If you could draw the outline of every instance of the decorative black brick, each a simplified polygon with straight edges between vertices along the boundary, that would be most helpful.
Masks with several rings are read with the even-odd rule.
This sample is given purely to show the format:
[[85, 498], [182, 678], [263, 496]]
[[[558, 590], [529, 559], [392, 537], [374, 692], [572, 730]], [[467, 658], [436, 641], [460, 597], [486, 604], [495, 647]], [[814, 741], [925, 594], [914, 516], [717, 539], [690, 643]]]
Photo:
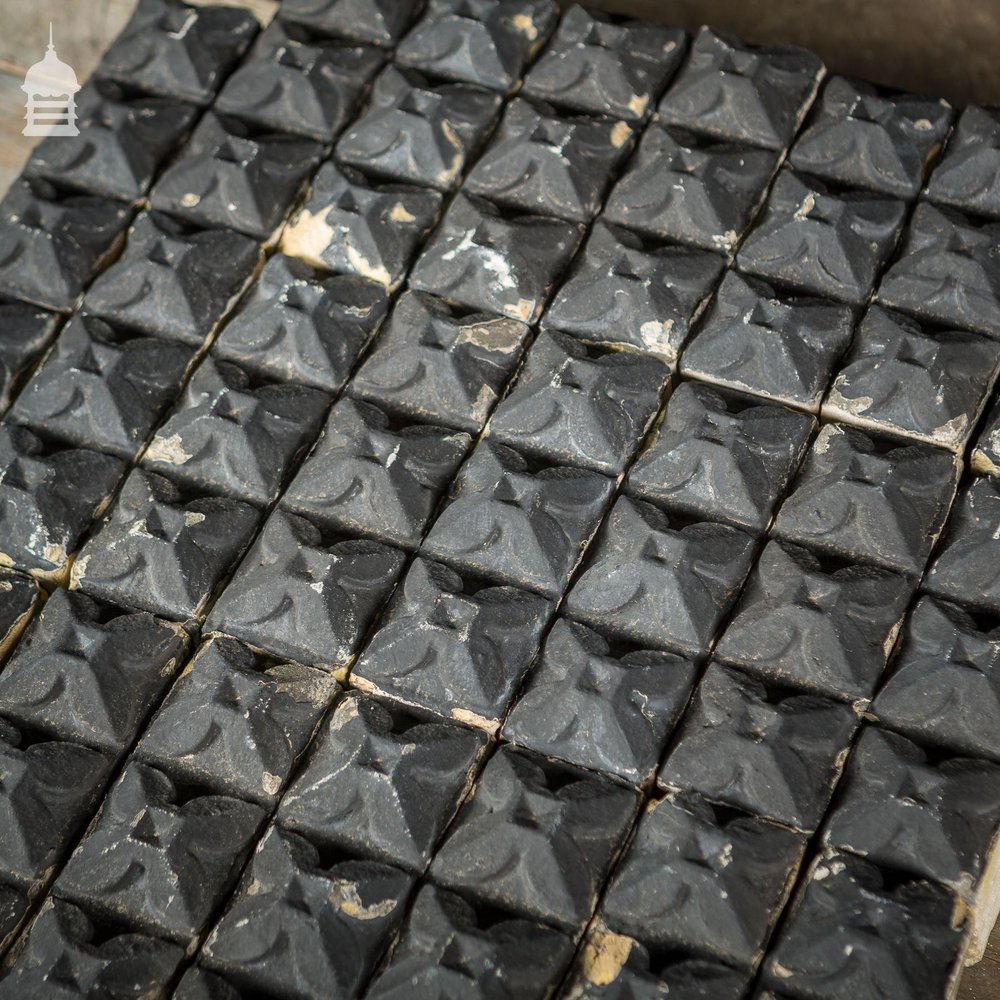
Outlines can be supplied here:
[[176, 994], [179, 1000], [487, 997], [502, 1000], [821, 1000], [950, 995], [984, 946], [1000, 840], [1000, 497], [1000, 408], [986, 417], [1000, 372], [1000, 279], [996, 279], [1000, 114], [972, 108], [952, 135], [950, 106], [835, 77], [813, 106], [824, 68], [800, 49], [749, 46], [702, 29], [689, 56], [685, 32], [542, 0], [288, 0], [255, 18], [192, 0], [138, 0], [138, 13], [77, 99], [78, 143], [43, 142], [0, 208], [0, 578], [0, 954], [0, 1000]]
[[59, 137], [47, 138], [36, 146], [24, 169], [25, 176], [41, 177], [68, 189], [123, 201], [134, 201], [145, 194], [157, 170], [185, 139], [197, 116], [198, 109], [194, 106], [166, 98], [137, 96], [108, 84], [89, 83], [76, 96], [77, 124], [79, 135], [74, 143], [61, 142]]
[[497, 408], [489, 424], [489, 438], [533, 456], [614, 475], [620, 474], [637, 449], [657, 414], [669, 375], [669, 367], [658, 360], [586, 344], [560, 333], [542, 332], [531, 346], [513, 388]]
[[448, 486], [472, 441], [467, 434], [425, 425], [392, 423], [384, 412], [371, 404], [344, 398], [333, 407], [319, 443], [299, 471], [281, 500], [284, 507], [328, 528], [350, 534], [360, 534], [406, 548], [417, 548], [440, 498]]
[[142, 457], [142, 466], [170, 477], [189, 488], [265, 505], [276, 497], [297, 457], [317, 438], [330, 398], [320, 390], [290, 384], [256, 380], [232, 363], [205, 358], [191, 377], [176, 407], [151, 440]]
[[907, 621], [899, 654], [894, 661], [888, 678], [870, 708], [879, 722], [926, 744], [1000, 761], [1000, 620], [993, 616], [978, 617], [955, 605], [925, 596], [915, 606]]
[[868, 726], [864, 730], [852, 754], [833, 810], [824, 828], [823, 843], [831, 850], [851, 852], [887, 869], [906, 872], [946, 885], [973, 905], [990, 891], [986, 884], [989, 862], [998, 845], [1000, 822], [1000, 765], [938, 751], [929, 752], [902, 736]]
[[402, 551], [374, 541], [350, 539], [330, 532], [324, 532], [305, 519], [277, 509], [272, 515], [206, 622], [206, 628], [233, 635], [274, 654], [337, 671], [347, 665], [394, 586], [406, 559]]
[[859, 326], [851, 348], [823, 406], [824, 418], [855, 424], [874, 431], [901, 435], [962, 452], [983, 410], [1000, 366], [1000, 344], [972, 333], [927, 329], [915, 320], [873, 305]]
[[41, 600], [42, 592], [40, 585], [32, 578], [10, 570], [0, 569], [0, 659], [5, 658], [14, 648], [33, 616]]
[[868, 561], [906, 572], [918, 573], [940, 533], [955, 491], [960, 464], [952, 454], [927, 445], [874, 438], [857, 429], [835, 424], [825, 424], [815, 440], [792, 492], [779, 511], [773, 528], [777, 536], [851, 560]]
[[106, 507], [125, 471], [124, 463], [108, 455], [47, 442], [26, 429], [0, 424], [0, 564], [16, 567], [55, 584], [64, 583], [71, 559], [87, 530]]
[[185, 954], [180, 946], [110, 923], [60, 898], [48, 898], [0, 983], [0, 996], [5, 1000], [22, 1000], [45, 997], [51, 1000], [68, 1000], [75, 996], [154, 996], [175, 976]]
[[233, 7], [191, 6], [170, 0], [140, 0], [137, 8], [121, 33], [104, 54], [96, 71], [97, 79], [113, 81], [141, 92], [204, 105], [210, 102], [222, 81], [248, 48], [259, 28], [259, 23], [250, 11]]
[[134, 458], [177, 393], [194, 354], [192, 347], [116, 328], [94, 317], [79, 315], [71, 319], [29, 383], [23, 388], [7, 419], [72, 444], [96, 448], [124, 459]]
[[432, 881], [491, 904], [554, 925], [575, 935], [591, 917], [599, 890], [631, 824], [638, 803], [636, 793], [612, 781], [504, 746], [488, 761], [471, 799], [466, 802], [430, 869]]
[[1000, 326], [1000, 281], [996, 266], [997, 245], [1000, 240], [1000, 223], [974, 220], [952, 209], [940, 208], [924, 201], [917, 206], [904, 240], [900, 256], [883, 278], [877, 296], [881, 303], [932, 321], [997, 337]]
[[970, 105], [961, 113], [943, 156], [933, 172], [927, 186], [927, 196], [931, 201], [965, 210], [974, 214], [1000, 220], [1000, 192], [996, 185], [997, 174], [1000, 169], [1000, 110]]
[[187, 968], [172, 995], [173, 1000], [243, 1000], [238, 988], [222, 976], [206, 970], [200, 966], [195, 965]]
[[386, 47], [394, 46], [421, 8], [420, 0], [285, 0], [280, 9], [280, 19], [293, 24], [298, 24], [318, 33]]
[[304, 836], [313, 843], [336, 847], [357, 855], [372, 857], [418, 873], [427, 865], [436, 844], [472, 786], [478, 762], [487, 741], [483, 734], [456, 724], [431, 720], [356, 692], [349, 692], [326, 722], [306, 764], [283, 797], [278, 817], [280, 824]]
[[546, 326], [571, 333], [576, 338], [653, 355], [673, 365], [691, 326], [710, 295], [723, 270], [724, 262], [713, 253], [649, 240], [633, 232], [598, 221], [595, 225], [581, 254], [577, 258], [545, 317]]
[[515, 98], [507, 107], [493, 139], [470, 173], [464, 185], [465, 192], [484, 197], [510, 210], [535, 213], [581, 223], [588, 221], [596, 215], [610, 180], [631, 149], [634, 131], [628, 123], [607, 118], [562, 116], [546, 106]]
[[47, 182], [35, 179], [15, 181], [0, 205], [0, 295], [61, 312], [71, 312], [86, 286], [114, 254], [128, 225], [132, 210], [122, 203], [99, 197], [64, 193]]
[[427, 883], [420, 888], [390, 960], [366, 995], [373, 1000], [434, 1000], [445, 997], [477, 996], [485, 1000], [544, 1000], [551, 997], [573, 955], [573, 944], [566, 935], [546, 925], [470, 901]]
[[768, 183], [777, 165], [777, 152], [726, 142], [722, 142], [653, 123], [645, 132], [630, 166], [609, 196], [605, 216], [609, 221], [633, 228], [649, 236], [669, 239], [725, 254], [733, 252], [767, 191]]
[[830, 189], [821, 182], [784, 169], [778, 175], [758, 225], [749, 233], [736, 259], [743, 271], [798, 291], [856, 305], [864, 304], [875, 285], [879, 272], [893, 250], [903, 225], [906, 203], [866, 191]]
[[397, 302], [372, 351], [352, 381], [349, 391], [354, 395], [419, 421], [427, 421], [478, 434], [519, 362], [529, 332], [527, 326], [510, 318], [452, 307], [442, 300], [419, 292], [405, 292]]
[[796, 829], [812, 831], [819, 825], [840, 774], [859, 718], [850, 705], [769, 685], [717, 664], [711, 664], [700, 682], [673, 747], [658, 778], [667, 789], [696, 792], [704, 797]]
[[405, 915], [406, 903], [414, 881], [412, 876], [385, 864], [324, 855], [299, 836], [273, 827], [259, 846], [237, 894], [205, 944], [203, 961], [243, 988], [255, 992], [261, 988], [278, 996], [357, 997]]
[[587, 545], [599, 525], [613, 491], [613, 481], [597, 473], [562, 466], [553, 461], [531, 463], [514, 450], [488, 441], [481, 442], [460, 471], [450, 491], [449, 501], [433, 525], [422, 547], [422, 553], [450, 564], [460, 570], [558, 598], [564, 590]]
[[660, 103], [659, 116], [663, 121], [725, 139], [777, 150], [787, 147], [816, 93], [824, 69], [820, 60], [813, 54], [795, 47], [759, 47], [746, 44], [703, 27], [694, 39], [688, 60]]
[[420, 558], [415, 559], [351, 676], [354, 685], [494, 732], [536, 654], [551, 612], [551, 605], [542, 597], [509, 587], [498, 587], [472, 577], [463, 577], [443, 565]]
[[378, 50], [365, 46], [353, 46], [319, 37], [299, 25], [274, 20], [259, 37], [248, 56], [227, 81], [213, 107], [220, 112], [236, 116], [260, 128], [299, 135], [328, 144], [351, 119], [370, 81], [383, 62], [383, 56]]
[[23, 303], [0, 301], [0, 413], [6, 410], [20, 389], [27, 374], [54, 338], [59, 326], [59, 316]]
[[973, 481], [962, 493], [949, 520], [944, 540], [926, 577], [925, 588], [937, 596], [995, 614], [1000, 614], [1000, 536], [1000, 482], [982, 477]]
[[322, 151], [320, 144], [307, 139], [256, 129], [234, 117], [208, 112], [203, 116], [180, 157], [167, 169], [151, 192], [150, 203], [153, 208], [167, 212], [198, 226], [234, 229], [259, 240], [268, 240], [274, 235], [292, 206], [305, 180], [314, 170]]
[[761, 280], [728, 271], [703, 323], [685, 349], [680, 371], [695, 378], [814, 411], [818, 409], [835, 366], [851, 339], [853, 315], [849, 307], [826, 300], [779, 292]]
[[960, 970], [967, 925], [956, 913], [956, 901], [948, 890], [919, 879], [884, 871], [866, 861], [845, 854], [817, 860], [791, 911], [765, 969], [764, 983], [784, 997], [847, 1000], [863, 996], [947, 997]]
[[282, 252], [322, 270], [364, 277], [393, 291], [400, 283], [421, 241], [436, 219], [442, 198], [438, 192], [398, 184], [370, 181], [356, 171], [340, 168], [326, 161], [313, 179], [311, 193], [304, 207], [292, 219], [283, 232], [280, 245]]
[[72, 567], [71, 586], [98, 598], [181, 620], [200, 617], [220, 584], [250, 540], [260, 516], [248, 503], [184, 491], [165, 477], [136, 468], [126, 479], [112, 512], [97, 534], [86, 544]]
[[196, 783], [227, 794], [272, 806], [338, 689], [336, 681], [320, 671], [293, 663], [281, 662], [253, 651], [235, 640], [219, 637], [209, 639], [173, 686], [136, 749], [138, 757], [180, 780]]
[[[21, 923], [29, 908], [27, 894], [14, 886], [0, 880], [0, 950], [5, 950], [14, 940]], [[4, 988], [0, 980], [0, 991]]]
[[258, 281], [254, 283], [212, 348], [214, 354], [256, 375], [311, 386], [335, 393], [346, 381], [360, 353], [382, 323], [388, 309], [389, 297], [381, 285], [353, 275], [331, 275], [319, 272], [300, 260], [277, 253], [268, 260]]
[[107, 797], [97, 819], [57, 879], [55, 893], [73, 902], [128, 922], [131, 926], [186, 944], [199, 933], [234, 884], [265, 813], [259, 806], [209, 792], [197, 786], [175, 785], [163, 772], [139, 762], [130, 763]]
[[768, 682], [850, 701], [870, 697], [885, 665], [916, 583], [890, 570], [823, 557], [788, 543], [770, 541], [764, 549], [715, 652], [726, 663], [738, 666]]
[[583, 625], [560, 618], [549, 633], [540, 659], [503, 727], [504, 738], [543, 754], [600, 772], [611, 774], [637, 785], [647, 780], [660, 760], [664, 746], [686, 703], [695, 679], [695, 664], [674, 654], [609, 641]]
[[582, 237], [582, 227], [565, 221], [533, 215], [520, 215], [504, 212], [482, 199], [472, 200], [461, 193], [450, 206], [439, 228], [413, 269], [409, 285], [416, 290], [434, 293], [455, 304], [505, 315], [527, 323], [537, 320], [556, 283]]
[[27, 727], [18, 727], [0, 718], [0, 875], [5, 881], [30, 891], [50, 877], [78, 835], [99, 801], [112, 765], [111, 755], [74, 743], [56, 741]]
[[568, 1000], [661, 1000], [665, 990], [672, 1000], [743, 1000], [751, 977], [747, 971], [734, 969], [715, 960], [696, 957], [674, 949], [648, 948], [633, 938], [609, 931], [599, 919], [587, 936], [563, 996]]
[[640, 456], [629, 475], [627, 489], [631, 494], [666, 507], [760, 532], [768, 527], [774, 508], [785, 491], [805, 453], [815, 422], [813, 417], [774, 405], [727, 394], [697, 383], [685, 382], [671, 396], [655, 439]]
[[631, 936], [649, 947], [668, 948], [722, 961], [748, 971], [757, 964], [789, 894], [805, 848], [805, 836], [740, 812], [712, 806], [694, 795], [653, 801], [639, 821], [638, 830], [603, 899], [599, 915], [610, 930]]
[[792, 147], [788, 158], [795, 168], [831, 182], [874, 191], [904, 199], [917, 198], [929, 166], [939, 152], [949, 128], [952, 112], [946, 101], [935, 101], [906, 94], [883, 91], [871, 84], [836, 76], [829, 79], [805, 130]]
[[503, 92], [511, 91], [517, 84], [525, 66], [545, 42], [558, 22], [558, 6], [550, 0], [429, 0], [424, 15], [397, 49], [396, 60], [400, 65], [412, 67], [437, 77], [473, 83]]
[[580, 577], [570, 591], [565, 606], [567, 614], [610, 636], [696, 656], [706, 649], [750, 569], [755, 542], [751, 536], [735, 528], [711, 522], [694, 522], [666, 513], [646, 502], [621, 497], [611, 510]]
[[389, 65], [375, 81], [365, 114], [342, 135], [336, 147], [336, 158], [342, 163], [394, 180], [447, 191], [457, 186], [466, 162], [478, 149], [499, 114], [501, 98], [495, 93], [459, 83], [433, 82], [410, 70], [401, 70]]
[[58, 738], [77, 742], [116, 754], [126, 751], [161, 694], [186, 657], [190, 638], [181, 625], [157, 619], [145, 612], [136, 613], [100, 604], [80, 593], [56, 589], [33, 622], [0, 676], [0, 714], [20, 724], [50, 732]]
[[549, 44], [525, 78], [523, 92], [529, 97], [547, 102], [571, 112], [609, 116], [640, 122], [647, 116], [668, 81], [681, 63], [686, 47], [686, 36], [682, 31], [647, 21], [619, 19], [574, 5], [567, 10]]
[[158, 212], [140, 214], [129, 232], [124, 255], [96, 280], [84, 299], [83, 310], [121, 326], [198, 347], [202, 345], [262, 262], [263, 256], [258, 245], [249, 238], [228, 230], [200, 230]]

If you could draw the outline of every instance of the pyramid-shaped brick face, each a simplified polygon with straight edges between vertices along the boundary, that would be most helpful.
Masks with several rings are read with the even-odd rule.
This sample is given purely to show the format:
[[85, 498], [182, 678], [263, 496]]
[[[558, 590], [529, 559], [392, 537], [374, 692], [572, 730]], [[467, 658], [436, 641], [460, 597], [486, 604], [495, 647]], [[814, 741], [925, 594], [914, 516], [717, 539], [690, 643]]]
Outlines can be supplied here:
[[599, 13], [574, 6], [568, 10], [543, 54], [525, 77], [524, 91], [527, 96], [572, 112], [611, 116], [615, 118], [641, 121], [652, 111], [654, 98], [680, 64], [684, 51], [684, 34], [674, 29], [637, 22], [618, 23]]
[[370, 180], [355, 171], [338, 169], [333, 163], [325, 162], [316, 176], [307, 203], [284, 229], [281, 238], [281, 251], [324, 271], [343, 274], [355, 274], [381, 284], [391, 291], [395, 290], [403, 279], [417, 247], [432, 225], [441, 203], [441, 193], [400, 184]]
[[662, 948], [701, 952], [725, 963], [745, 966], [754, 964], [791, 888], [791, 880], [804, 850], [805, 836], [747, 815], [730, 816], [696, 796], [689, 795], [677, 803], [661, 800], [643, 813], [632, 848], [612, 880], [600, 910], [601, 918], [610, 929], [642, 939]]
[[188, 226], [160, 212], [143, 213], [136, 219], [128, 235], [128, 251], [94, 283], [85, 298], [84, 311], [130, 329], [199, 347], [208, 339], [232, 300], [242, 292], [262, 260], [259, 246], [251, 238], [226, 229], [208, 230]]
[[825, 73], [813, 54], [535, 0], [284, 0], [267, 14], [179, 0], [145, 0], [75, 99], [79, 136], [42, 141], [0, 207], [0, 999], [59, 995], [344, 998], [790, 1000], [947, 1000], [987, 941], [1000, 847], [1000, 298], [1000, 116]]
[[62, 589], [55, 591], [40, 614], [34, 619], [3, 674], [0, 695], [4, 716], [24, 725], [45, 729], [61, 737], [111, 752], [120, 752], [131, 743], [149, 711], [183, 664], [191, 643], [181, 626], [143, 612], [135, 612], [99, 603], [82, 594]]
[[282, 498], [282, 506], [337, 530], [371, 536], [407, 548], [417, 548], [441, 496], [450, 483], [471, 442], [467, 434], [419, 424], [392, 426], [385, 412], [370, 404], [344, 398], [333, 407], [320, 442]]
[[[149, 926], [149, 930], [159, 936], [183, 940], [203, 927], [217, 901], [231, 886], [240, 862], [244, 859], [263, 814], [260, 806], [188, 787], [186, 800], [163, 772], [137, 762], [129, 765], [108, 796], [99, 822], [88, 833], [59, 878], [62, 896], [87, 900], [102, 898], [103, 905]], [[153, 890], [160, 904], [147, 909], [143, 901], [146, 891], [142, 886], [161, 886]], [[219, 852], [219, 843], [227, 843], [228, 851]], [[168, 895], [160, 895], [169, 887], [177, 887]]]
[[970, 106], [960, 116], [955, 126], [945, 155], [932, 174], [928, 184], [928, 197], [935, 202], [966, 210], [972, 214], [995, 219], [1000, 217], [1000, 196], [997, 191], [996, 178], [1000, 163], [1000, 121], [995, 110]]
[[555, 27], [558, 19], [556, 4], [550, 0], [431, 0], [423, 16], [399, 45], [396, 55], [398, 63], [444, 79], [464, 81], [505, 93], [515, 88], [527, 63], [542, 47]]
[[750, 274], [791, 287], [801, 292], [859, 306], [867, 300], [902, 228], [906, 208], [902, 202], [865, 191], [837, 191], [822, 183], [784, 168], [779, 175], [770, 194], [760, 225], [751, 232], [738, 254], [739, 268]]
[[[281, 813], [283, 824], [317, 841], [372, 853], [404, 868], [419, 871], [430, 859], [434, 846], [470, 788], [486, 736], [452, 722], [436, 721], [414, 714], [394, 703], [355, 693], [340, 701], [308, 764], [283, 799]], [[329, 789], [331, 772], [337, 775], [335, 792]]]
[[113, 326], [95, 317], [84, 315], [71, 319], [54, 346], [16, 400], [8, 415], [9, 420], [81, 447], [92, 447], [127, 460], [133, 458], [175, 397], [193, 358], [193, 347]]
[[516, 99], [509, 104], [497, 131], [488, 148], [471, 171], [464, 188], [471, 193], [490, 197], [502, 206], [522, 211], [554, 216], [577, 222], [586, 222], [596, 213], [611, 174], [628, 154], [634, 130], [628, 124], [607, 119], [567, 118], [545, 112], [521, 99]]
[[457, 186], [467, 160], [478, 150], [484, 137], [493, 128], [502, 100], [495, 94], [462, 84], [430, 82], [413, 71], [405, 73], [389, 66], [373, 84], [368, 112], [340, 138], [336, 153], [342, 162], [396, 180], [444, 190]]
[[[136, 750], [139, 757], [175, 774], [182, 781], [193, 781], [264, 804], [273, 804], [299, 758], [318, 721], [338, 690], [336, 682], [324, 672], [254, 653], [235, 640], [218, 637], [201, 648], [192, 669], [174, 685]], [[210, 711], [196, 711], [194, 706], [207, 707]]]
[[963, 450], [986, 403], [1000, 364], [1000, 347], [996, 342], [961, 330], [942, 330], [873, 305], [859, 327], [855, 342], [832, 386], [823, 412], [829, 417], [887, 433], [898, 433], [957, 451]]
[[632, 164], [609, 197], [606, 213], [608, 220], [650, 235], [726, 253], [735, 250], [765, 192], [778, 160], [774, 151], [751, 148], [732, 142], [716, 141], [678, 129], [671, 129], [653, 124], [646, 130]]
[[155, 174], [192, 128], [197, 116], [196, 107], [163, 97], [131, 96], [126, 98], [111, 85], [97, 82], [87, 85], [76, 98], [79, 143], [63, 143], [57, 137], [39, 144], [25, 168], [25, 173], [92, 195], [109, 197], [122, 201], [133, 201], [146, 193]]
[[796, 168], [839, 183], [907, 199], [915, 198], [920, 191], [928, 164], [936, 155], [949, 129], [951, 114], [948, 104], [903, 95], [893, 96], [880, 94], [876, 88], [837, 77], [828, 82], [807, 127], [794, 146], [791, 161]]
[[655, 356], [674, 367], [680, 350], [694, 322], [711, 295], [713, 285], [724, 268], [724, 262], [709, 252], [644, 237], [639, 232], [597, 221], [581, 253], [574, 259], [570, 275], [556, 294], [544, 318], [544, 326], [568, 333], [580, 340]]
[[879, 302], [937, 323], [980, 332], [995, 337], [1000, 319], [1000, 294], [994, 265], [1000, 229], [995, 221], [969, 217], [956, 210], [924, 203], [917, 207], [900, 258], [887, 273], [878, 294]]
[[97, 78], [154, 95], [159, 95], [197, 105], [206, 105], [211, 102], [223, 79], [244, 54], [258, 29], [257, 21], [247, 11], [231, 8], [191, 8], [169, 0], [141, 0], [132, 18], [104, 56], [96, 72]]
[[248, 56], [227, 80], [214, 106], [262, 129], [295, 134], [327, 144], [350, 121], [357, 110], [368, 84], [382, 63], [383, 56], [378, 49], [312, 33], [307, 26], [275, 20], [258, 37]]

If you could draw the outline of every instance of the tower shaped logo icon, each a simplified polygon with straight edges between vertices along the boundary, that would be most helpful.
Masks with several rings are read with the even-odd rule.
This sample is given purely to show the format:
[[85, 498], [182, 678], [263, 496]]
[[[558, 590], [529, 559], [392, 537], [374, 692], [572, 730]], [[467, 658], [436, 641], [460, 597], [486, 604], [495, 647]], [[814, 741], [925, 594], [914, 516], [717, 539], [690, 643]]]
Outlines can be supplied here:
[[52, 26], [50, 22], [50, 39], [44, 58], [29, 68], [21, 88], [27, 93], [26, 110], [26, 125], [21, 133], [26, 136], [77, 136], [75, 94], [81, 89], [74, 70], [58, 58], [52, 39]]

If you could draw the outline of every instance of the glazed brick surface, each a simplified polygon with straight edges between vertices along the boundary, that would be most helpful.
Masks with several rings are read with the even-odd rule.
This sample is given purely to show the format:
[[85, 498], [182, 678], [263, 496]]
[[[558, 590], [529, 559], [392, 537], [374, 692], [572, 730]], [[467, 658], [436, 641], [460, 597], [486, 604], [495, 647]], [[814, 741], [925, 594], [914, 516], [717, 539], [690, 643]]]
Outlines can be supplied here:
[[1000, 116], [831, 75], [811, 53], [534, 0], [282, 0], [271, 18], [210, 3], [145, 0], [75, 99], [80, 137], [44, 140], [0, 205], [0, 998], [136, 996], [193, 1000], [653, 1000], [950, 1000], [962, 962], [982, 948], [1000, 839], [1000, 186]]

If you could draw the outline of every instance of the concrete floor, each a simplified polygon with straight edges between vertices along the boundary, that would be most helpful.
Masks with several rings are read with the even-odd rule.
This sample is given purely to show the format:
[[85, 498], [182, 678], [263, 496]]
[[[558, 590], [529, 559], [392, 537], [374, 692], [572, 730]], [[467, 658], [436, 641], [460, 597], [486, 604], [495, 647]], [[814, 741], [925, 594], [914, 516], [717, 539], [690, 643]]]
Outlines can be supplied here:
[[[671, 0], [667, 17], [665, 0], [591, 0], [590, 5], [639, 13], [693, 28], [705, 21], [751, 40], [805, 44], [823, 56], [831, 68], [914, 89], [948, 96], [957, 101], [1000, 101], [1000, 0], [882, 0], [875, 4], [862, 0]], [[0, 194], [4, 193], [26, 160], [35, 141], [21, 135], [24, 122], [24, 94], [20, 89], [26, 67], [43, 57], [51, 19], [59, 58], [73, 66], [81, 82], [89, 75], [103, 50], [128, 19], [138, 0], [48, 0], [38, 6], [19, 0], [0, 0]], [[1000, 925], [982, 962], [965, 972], [959, 996], [960, 1000], [1000, 1000]], [[227, 0], [268, 13], [273, 7], [269, 0]]]

